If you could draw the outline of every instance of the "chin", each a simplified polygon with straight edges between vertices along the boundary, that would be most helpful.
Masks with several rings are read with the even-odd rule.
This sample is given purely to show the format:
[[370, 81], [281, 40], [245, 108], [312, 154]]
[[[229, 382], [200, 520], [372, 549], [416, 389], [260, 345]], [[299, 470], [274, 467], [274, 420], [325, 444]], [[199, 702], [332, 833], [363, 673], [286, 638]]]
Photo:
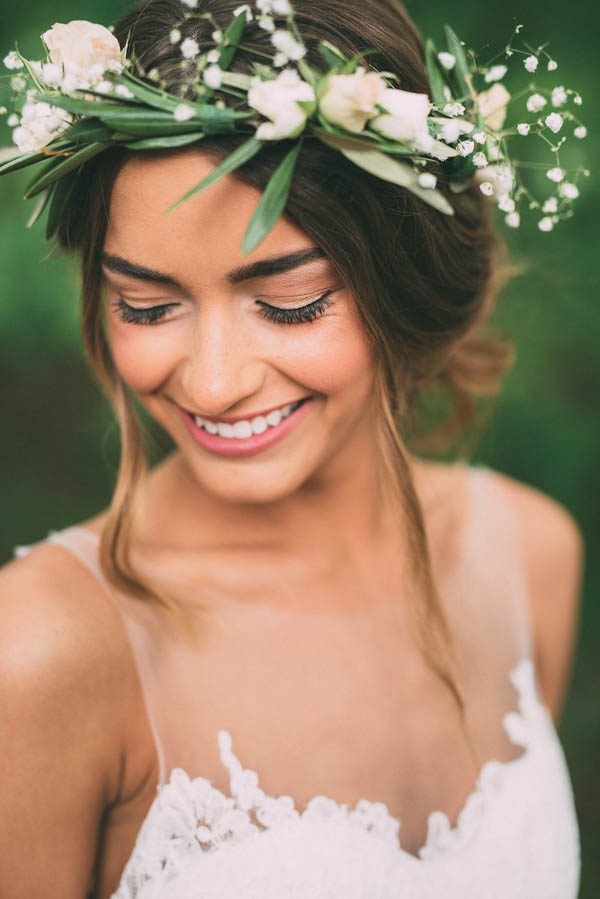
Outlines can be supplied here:
[[247, 469], [234, 471], [224, 474], [218, 479], [207, 477], [206, 472], [198, 475], [198, 482], [200, 486], [214, 497], [222, 501], [236, 505], [265, 505], [272, 504], [285, 500], [298, 491], [306, 478], [299, 474], [295, 478], [289, 470], [278, 477], [272, 466], [270, 472], [265, 471], [264, 476], [254, 473], [250, 476]]

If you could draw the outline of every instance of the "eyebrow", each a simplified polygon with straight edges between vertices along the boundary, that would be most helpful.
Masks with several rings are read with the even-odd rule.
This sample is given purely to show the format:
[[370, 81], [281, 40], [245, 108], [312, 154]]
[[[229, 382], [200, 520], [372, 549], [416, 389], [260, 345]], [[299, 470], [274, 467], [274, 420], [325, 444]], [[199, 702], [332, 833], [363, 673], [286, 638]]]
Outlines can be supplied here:
[[[283, 273], [297, 268], [317, 259], [327, 259], [326, 253], [320, 248], [315, 246], [292, 253], [260, 260], [238, 266], [227, 273], [224, 278], [231, 284], [236, 284], [252, 278], [269, 276]], [[146, 281], [183, 289], [182, 285], [173, 276], [131, 262], [121, 257], [110, 254], [102, 254], [101, 261], [104, 267], [113, 272]]]

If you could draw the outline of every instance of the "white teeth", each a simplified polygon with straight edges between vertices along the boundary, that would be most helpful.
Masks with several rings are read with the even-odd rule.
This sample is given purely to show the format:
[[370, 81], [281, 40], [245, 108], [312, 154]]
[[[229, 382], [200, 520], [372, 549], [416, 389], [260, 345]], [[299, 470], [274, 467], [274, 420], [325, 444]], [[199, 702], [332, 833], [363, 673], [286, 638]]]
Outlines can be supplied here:
[[257, 435], [267, 430], [269, 426], [265, 417], [263, 416], [256, 416], [251, 422], [252, 432]]
[[234, 436], [241, 439], [250, 437], [253, 433], [251, 422], [244, 420], [233, 423]]
[[270, 427], [276, 427], [286, 417], [298, 407], [299, 403], [285, 405], [279, 409], [270, 411], [266, 416], [259, 415], [250, 420], [241, 420], [234, 423], [216, 422], [204, 419], [199, 416], [193, 416], [197, 427], [203, 427], [209, 434], [217, 434], [223, 438], [244, 439], [264, 432]]
[[280, 422], [282, 418], [282, 410], [274, 410], [270, 412], [265, 417], [268, 424], [273, 427], [277, 426]]

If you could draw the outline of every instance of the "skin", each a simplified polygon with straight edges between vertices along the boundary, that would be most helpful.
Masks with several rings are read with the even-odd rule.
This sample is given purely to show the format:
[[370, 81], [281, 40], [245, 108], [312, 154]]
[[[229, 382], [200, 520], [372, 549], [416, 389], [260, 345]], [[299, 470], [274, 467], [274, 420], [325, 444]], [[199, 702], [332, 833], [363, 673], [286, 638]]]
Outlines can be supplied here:
[[[368, 796], [385, 798], [396, 818], [415, 805], [448, 810], [453, 823], [473, 785], [472, 759], [458, 741], [451, 699], [424, 663], [406, 629], [398, 584], [406, 584], [406, 537], [396, 512], [378, 495], [371, 401], [375, 364], [357, 313], [356, 302], [323, 259], [286, 273], [232, 284], [226, 275], [238, 265], [307, 249], [312, 241], [283, 217], [252, 255], [241, 257], [242, 237], [260, 195], [229, 175], [166, 216], [162, 211], [207, 174], [213, 165], [195, 152], [159, 159], [136, 156], [119, 174], [112, 199], [104, 253], [168, 274], [181, 286], [169, 287], [106, 270], [106, 325], [117, 369], [150, 413], [174, 439], [175, 449], [145, 480], [133, 534], [135, 546], [173, 588], [178, 576], [185, 600], [218, 603], [226, 624], [220, 632], [202, 619], [204, 639], [196, 657], [204, 744], [197, 746], [206, 778], [227, 793], [227, 784], [211, 738], [223, 721], [235, 722], [236, 750], [247, 766], [265, 773], [267, 791], [307, 798], [323, 791], [341, 802]], [[95, 899], [107, 899], [116, 888], [155, 793], [158, 761], [131, 652], [117, 613], [100, 583], [68, 552], [44, 542], [0, 571], [0, 706], [11, 725], [3, 742], [0, 893], [16, 898], [80, 899], [97, 871]], [[572, 668], [583, 544], [576, 523], [563, 507], [538, 491], [497, 473], [520, 529], [541, 695], [557, 723]], [[210, 454], [191, 440], [175, 405], [209, 416], [247, 416], [306, 397], [313, 398], [307, 417], [277, 444], [253, 456], [235, 460]], [[427, 530], [434, 576], [442, 578], [461, 550], [455, 540], [465, 499], [456, 468], [410, 459]], [[313, 323], [278, 325], [262, 319], [257, 298], [283, 308], [303, 305], [331, 289], [333, 303]], [[123, 323], [113, 307], [118, 295], [139, 308], [174, 302], [178, 306], [158, 325]], [[407, 817], [403, 843], [415, 851], [426, 835]], [[440, 745], [456, 748], [451, 771], [440, 768]], [[308, 754], [311, 764], [288, 765], [290, 746]], [[481, 750], [480, 763], [496, 753], [496, 738]], [[99, 533], [104, 513], [82, 524]]]
[[[245, 258], [241, 253], [243, 235], [260, 194], [228, 175], [166, 215], [162, 211], [211, 171], [213, 164], [195, 151], [164, 159], [133, 158], [120, 173], [114, 190], [104, 252], [173, 276], [182, 287], [164, 287], [104, 268], [107, 287], [107, 324], [115, 365], [148, 411], [172, 437], [178, 448], [168, 470], [169, 488], [161, 503], [177, 509], [171, 540], [190, 547], [205, 540], [207, 520], [214, 543], [276, 545], [279, 554], [329, 552], [338, 557], [369, 552], [389, 523], [378, 497], [375, 480], [376, 458], [372, 402], [375, 362], [360, 321], [355, 300], [327, 259], [317, 259], [286, 273], [255, 278], [231, 285], [225, 275], [238, 265], [307, 249], [315, 244], [290, 221], [282, 217], [261, 245]], [[208, 417], [252, 416], [308, 396], [314, 398], [308, 415], [285, 439], [260, 453], [237, 460], [205, 452], [189, 435], [175, 405]], [[287, 325], [265, 321], [255, 300], [259, 299], [282, 308], [298, 308], [332, 289], [331, 304], [314, 322]], [[119, 296], [137, 308], [168, 303], [178, 304], [163, 321], [153, 326], [123, 322], [113, 306]], [[159, 511], [148, 505], [140, 538], [150, 541]]]

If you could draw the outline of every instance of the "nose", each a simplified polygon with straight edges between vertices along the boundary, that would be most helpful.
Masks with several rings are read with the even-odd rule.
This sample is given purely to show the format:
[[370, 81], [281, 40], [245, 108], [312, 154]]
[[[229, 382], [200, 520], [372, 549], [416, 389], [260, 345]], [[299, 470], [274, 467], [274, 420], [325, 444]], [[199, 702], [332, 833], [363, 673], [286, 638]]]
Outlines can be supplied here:
[[250, 336], [240, 323], [235, 309], [223, 303], [206, 304], [195, 320], [182, 369], [181, 380], [183, 395], [191, 410], [214, 418], [234, 410], [247, 398], [259, 393], [265, 377], [266, 366]]

